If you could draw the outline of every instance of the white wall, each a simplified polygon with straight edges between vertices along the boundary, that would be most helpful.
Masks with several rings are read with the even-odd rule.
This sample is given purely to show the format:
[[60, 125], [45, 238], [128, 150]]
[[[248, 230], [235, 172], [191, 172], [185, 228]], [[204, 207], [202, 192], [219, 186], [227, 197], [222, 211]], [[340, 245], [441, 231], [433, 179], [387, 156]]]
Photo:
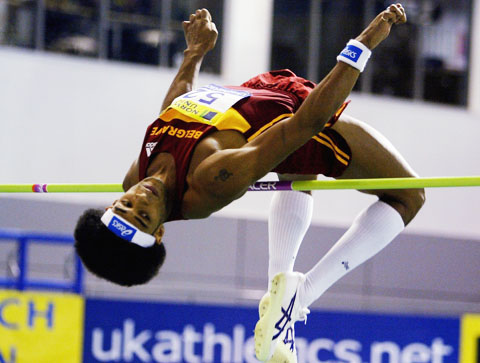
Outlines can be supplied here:
[[[174, 74], [172, 70], [118, 63], [110, 63], [94, 60], [14, 49], [0, 48], [0, 146], [5, 155], [0, 160], [2, 183], [28, 182], [32, 180], [67, 182], [114, 182], [121, 181], [131, 162], [138, 156], [139, 146], [143, 139], [146, 126], [155, 120], [159, 112], [163, 98]], [[201, 82], [210, 82], [212, 77], [202, 75]]]
[[[4, 48], [0, 48], [0, 166], [0, 183], [120, 183], [125, 172], [138, 153], [146, 126], [156, 118], [164, 94], [173, 76], [173, 71], [148, 67], [136, 66]], [[392, 141], [421, 176], [480, 175], [479, 154], [480, 117], [459, 108], [394, 99], [354, 94], [347, 112], [375, 126]], [[480, 188], [428, 190], [428, 202], [410, 228], [418, 232], [479, 238], [478, 217], [480, 213]], [[331, 192], [317, 192], [314, 223], [347, 226], [351, 220], [372, 198], [353, 191], [335, 191]], [[271, 193], [248, 193], [245, 197], [225, 209], [220, 215], [266, 219]], [[116, 195], [25, 195], [26, 198], [78, 201], [91, 201], [96, 204], [110, 202]], [[199, 83], [222, 82], [219, 78], [203, 75]]]
[[273, 7], [273, 0], [244, 0], [240, 1], [236, 0], [225, 0], [224, 29], [220, 30], [223, 37], [222, 62], [222, 75], [226, 84], [240, 84], [248, 79], [253, 75], [269, 71], [270, 63], [271, 31], [272, 27]]

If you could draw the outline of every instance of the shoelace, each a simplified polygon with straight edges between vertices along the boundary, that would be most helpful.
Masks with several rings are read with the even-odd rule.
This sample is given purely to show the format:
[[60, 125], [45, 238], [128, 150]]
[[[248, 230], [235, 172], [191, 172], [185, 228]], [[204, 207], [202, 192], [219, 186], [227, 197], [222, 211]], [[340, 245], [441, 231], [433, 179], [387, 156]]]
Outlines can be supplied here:
[[299, 321], [304, 321], [305, 326], [307, 322], [307, 316], [310, 312], [311, 311], [307, 308], [302, 308], [299, 313]]
[[[299, 321], [304, 321], [305, 326], [307, 322], [307, 316], [310, 312], [311, 311], [307, 308], [301, 308], [299, 311]], [[301, 274], [300, 277], [300, 283], [304, 283], [306, 280], [306, 276], [303, 274]], [[298, 287], [297, 290], [298, 292]]]

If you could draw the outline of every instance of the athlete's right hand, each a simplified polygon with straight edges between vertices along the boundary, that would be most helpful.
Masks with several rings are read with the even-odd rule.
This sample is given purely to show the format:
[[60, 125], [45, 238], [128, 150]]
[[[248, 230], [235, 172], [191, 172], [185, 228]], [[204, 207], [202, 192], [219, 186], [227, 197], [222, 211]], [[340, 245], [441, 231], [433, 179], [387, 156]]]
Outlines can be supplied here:
[[382, 11], [356, 39], [366, 45], [371, 50], [372, 50], [385, 39], [387, 38], [390, 32], [392, 25], [406, 23], [407, 19], [405, 11], [403, 7], [400, 3], [390, 5], [385, 11]]
[[198, 9], [195, 13], [190, 15], [189, 21], [183, 21], [183, 26], [187, 47], [186, 51], [192, 51], [196, 54], [203, 56], [214, 47], [218, 36], [218, 32], [215, 25], [212, 21], [212, 17], [207, 9]]

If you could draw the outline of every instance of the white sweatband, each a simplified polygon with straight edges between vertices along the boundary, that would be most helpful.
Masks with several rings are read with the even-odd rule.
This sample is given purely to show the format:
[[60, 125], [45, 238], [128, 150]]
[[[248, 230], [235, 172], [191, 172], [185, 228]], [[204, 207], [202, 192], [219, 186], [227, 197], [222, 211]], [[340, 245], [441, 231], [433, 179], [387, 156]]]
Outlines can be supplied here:
[[154, 236], [141, 231], [135, 226], [123, 218], [117, 215], [109, 208], [103, 215], [101, 218], [102, 223], [117, 236], [125, 240], [133, 243], [145, 248], [153, 246], [156, 240]]
[[346, 63], [362, 72], [364, 69], [371, 55], [371, 50], [367, 48], [364, 44], [356, 40], [351, 39], [346, 46], [342, 51], [337, 57], [337, 61], [340, 61]]

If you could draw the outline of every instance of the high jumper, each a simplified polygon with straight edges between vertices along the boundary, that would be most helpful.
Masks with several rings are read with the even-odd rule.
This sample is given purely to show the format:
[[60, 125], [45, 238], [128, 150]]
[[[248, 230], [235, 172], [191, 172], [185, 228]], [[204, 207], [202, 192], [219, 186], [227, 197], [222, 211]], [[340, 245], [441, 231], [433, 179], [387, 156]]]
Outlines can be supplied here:
[[[205, 218], [242, 196], [252, 184], [271, 171], [278, 173], [280, 180], [313, 180], [319, 173], [339, 179], [397, 178], [418, 176], [385, 137], [368, 125], [343, 113], [347, 105], [345, 101], [367, 63], [371, 53], [388, 36], [393, 25], [406, 23], [406, 14], [401, 4], [393, 4], [378, 15], [359, 36], [351, 40], [337, 58], [338, 62], [326, 77], [317, 85], [286, 70], [272, 71], [257, 76], [238, 86], [208, 85], [195, 90], [194, 86], [204, 55], [215, 46], [218, 33], [207, 9], [198, 10], [183, 24], [187, 46], [182, 63], [163, 102], [161, 114], [147, 129], [138, 159], [133, 162], [123, 181], [124, 194], [104, 210], [89, 209], [80, 218], [75, 229], [76, 249], [86, 267], [96, 275], [118, 284], [128, 286], [145, 283], [157, 274], [165, 259], [166, 253], [163, 241], [164, 223], [175, 220]], [[311, 219], [313, 200], [308, 192], [285, 192], [274, 195], [269, 223], [269, 290], [260, 303], [260, 318], [255, 330], [255, 347], [258, 360], [296, 361], [293, 328], [295, 321], [305, 319], [309, 305], [337, 280], [387, 246], [415, 216], [424, 203], [425, 196], [423, 188], [413, 189], [373, 190], [364, 191], [379, 198], [358, 216], [351, 227], [319, 263], [305, 274], [293, 271], [293, 264], [302, 239]]]

